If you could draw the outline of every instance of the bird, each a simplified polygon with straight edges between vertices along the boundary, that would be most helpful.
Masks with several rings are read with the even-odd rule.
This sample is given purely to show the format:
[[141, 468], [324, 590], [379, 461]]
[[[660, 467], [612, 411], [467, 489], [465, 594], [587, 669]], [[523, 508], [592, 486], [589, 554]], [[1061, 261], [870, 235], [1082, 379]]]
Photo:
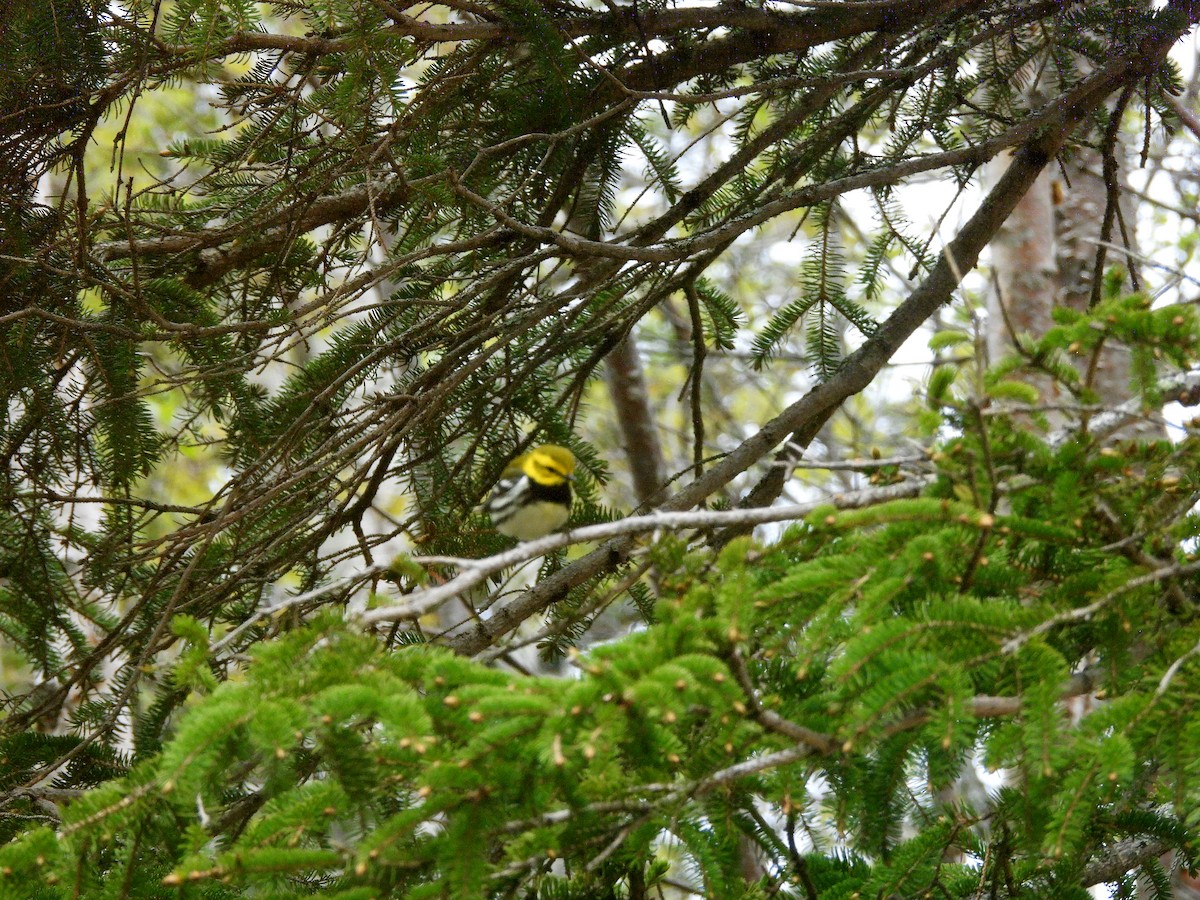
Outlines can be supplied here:
[[483, 506], [497, 532], [524, 541], [541, 537], [559, 529], [569, 518], [572, 500], [571, 482], [576, 465], [576, 458], [569, 449], [552, 443], [538, 446], [515, 458], [507, 465]]

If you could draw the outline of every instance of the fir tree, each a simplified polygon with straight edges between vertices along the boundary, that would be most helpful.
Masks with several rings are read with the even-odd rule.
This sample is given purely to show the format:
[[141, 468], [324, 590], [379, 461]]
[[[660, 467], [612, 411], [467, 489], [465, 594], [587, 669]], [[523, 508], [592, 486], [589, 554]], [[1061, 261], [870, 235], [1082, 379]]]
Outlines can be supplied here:
[[[1197, 399], [1197, 324], [1190, 305], [1097, 279], [1092, 310], [1062, 310], [1055, 327], [989, 367], [961, 322], [931, 340], [939, 361], [905, 427], [924, 450], [852, 461], [830, 501], [780, 504], [791, 475], [920, 327], [970, 306], [970, 275], [987, 244], [1040, 173], [1088, 146], [1112, 156], [1112, 135], [1132, 110], [1152, 137], [1189, 120], [1171, 47], [1200, 21], [1198, 3], [875, 2], [682, 5], [511, 1], [422, 5], [356, 0], [89, 3], [15, 3], [0, 26], [3, 174], [0, 334], [0, 630], [7, 669], [0, 741], [0, 897], [649, 897], [674, 891], [719, 897], [1081, 897], [1097, 883], [1170, 895], [1161, 855], [1194, 865], [1198, 770], [1197, 445], [1190, 429], [1180, 441], [1112, 437], [1127, 420]], [[474, 510], [514, 454], [543, 441], [568, 446], [580, 461], [573, 531], [514, 549]], [[944, 241], [903, 208], [902, 190], [930, 175], [958, 190], [966, 210]], [[756, 298], [749, 236], [804, 243], [787, 290]], [[1086, 364], [1104, 345], [1127, 348], [1132, 401], [1097, 395]], [[637, 496], [620, 494], [607, 405], [658, 459], [635, 461]], [[1006, 773], [982, 803], [954, 792], [955, 780], [974, 764]], [[757, 387], [750, 414], [723, 405], [731, 366]], [[599, 375], [616, 348], [634, 390], [604, 395]], [[672, 365], [640, 374], [639, 338], [666, 343]], [[1006, 173], [981, 194], [980, 167], [1008, 152]], [[504, 581], [517, 562], [544, 559], [529, 583]], [[847, 209], [864, 201], [876, 214], [869, 234]], [[653, 501], [657, 511], [627, 518], [620, 508]]]

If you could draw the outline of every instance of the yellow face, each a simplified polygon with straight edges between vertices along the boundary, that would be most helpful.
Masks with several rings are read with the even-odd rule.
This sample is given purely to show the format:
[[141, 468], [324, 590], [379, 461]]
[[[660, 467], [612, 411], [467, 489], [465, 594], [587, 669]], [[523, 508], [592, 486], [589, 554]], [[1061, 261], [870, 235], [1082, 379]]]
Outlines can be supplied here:
[[574, 455], [565, 447], [547, 444], [534, 448], [524, 456], [521, 467], [523, 472], [533, 481], [546, 486], [558, 485], [572, 478], [576, 463]]

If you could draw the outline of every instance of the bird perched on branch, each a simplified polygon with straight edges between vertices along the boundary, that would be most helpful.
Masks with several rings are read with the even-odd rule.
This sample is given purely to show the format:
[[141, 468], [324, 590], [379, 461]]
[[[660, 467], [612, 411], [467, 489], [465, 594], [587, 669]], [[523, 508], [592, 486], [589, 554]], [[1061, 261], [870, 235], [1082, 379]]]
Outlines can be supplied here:
[[505, 469], [482, 508], [489, 514], [496, 530], [502, 534], [522, 540], [530, 540], [546, 535], [560, 528], [569, 518], [572, 500], [571, 482], [577, 461], [571, 451], [561, 446], [548, 444], [536, 447], [512, 460]]

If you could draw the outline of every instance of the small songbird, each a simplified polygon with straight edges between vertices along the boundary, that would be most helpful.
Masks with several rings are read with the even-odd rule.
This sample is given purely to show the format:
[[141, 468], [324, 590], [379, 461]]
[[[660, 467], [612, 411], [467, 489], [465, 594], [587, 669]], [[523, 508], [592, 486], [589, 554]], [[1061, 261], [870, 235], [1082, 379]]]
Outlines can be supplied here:
[[522, 540], [530, 540], [546, 535], [560, 528], [569, 518], [572, 500], [571, 482], [577, 461], [571, 451], [561, 446], [548, 444], [536, 447], [512, 460], [503, 472], [483, 506], [499, 533]]

